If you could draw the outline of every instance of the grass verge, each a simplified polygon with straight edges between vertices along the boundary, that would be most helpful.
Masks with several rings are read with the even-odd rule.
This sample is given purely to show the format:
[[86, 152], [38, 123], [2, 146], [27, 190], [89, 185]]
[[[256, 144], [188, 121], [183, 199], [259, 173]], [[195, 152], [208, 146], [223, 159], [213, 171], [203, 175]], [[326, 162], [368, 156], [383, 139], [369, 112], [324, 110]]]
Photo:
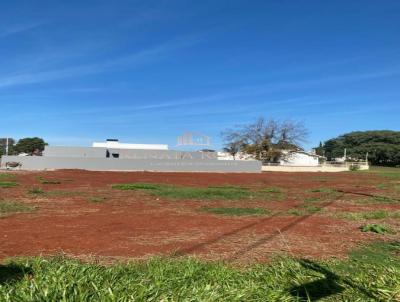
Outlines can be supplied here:
[[397, 301], [400, 296], [400, 243], [380, 243], [353, 252], [347, 261], [336, 260], [321, 262], [303, 259], [279, 258], [268, 264], [260, 264], [244, 268], [238, 268], [218, 263], [201, 261], [193, 258], [174, 259], [166, 258], [156, 258], [144, 261], [104, 266], [94, 263], [85, 263], [61, 257], [17, 259], [0, 266], [0, 300], [5, 302], [22, 301], [332, 301]]

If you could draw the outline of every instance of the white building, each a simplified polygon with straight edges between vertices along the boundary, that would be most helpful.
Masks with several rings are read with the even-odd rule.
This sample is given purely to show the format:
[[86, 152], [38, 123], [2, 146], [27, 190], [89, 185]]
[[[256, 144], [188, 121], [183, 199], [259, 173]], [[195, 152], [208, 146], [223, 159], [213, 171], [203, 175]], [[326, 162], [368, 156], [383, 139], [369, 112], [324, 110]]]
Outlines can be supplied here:
[[282, 154], [280, 161], [280, 165], [285, 166], [317, 166], [320, 164], [320, 160], [321, 156], [314, 154], [302, 151], [283, 151]]
[[104, 148], [117, 149], [121, 149], [140, 150], [168, 150], [168, 145], [162, 144], [132, 144], [120, 143], [118, 140], [114, 139], [109, 139], [105, 142], [93, 142], [92, 147]]

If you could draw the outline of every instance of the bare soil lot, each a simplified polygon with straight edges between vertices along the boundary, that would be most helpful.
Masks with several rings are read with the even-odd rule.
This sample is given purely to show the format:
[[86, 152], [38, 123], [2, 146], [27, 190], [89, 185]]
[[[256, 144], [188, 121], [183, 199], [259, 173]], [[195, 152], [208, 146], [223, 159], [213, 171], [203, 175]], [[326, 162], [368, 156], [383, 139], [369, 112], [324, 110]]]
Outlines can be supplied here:
[[[67, 170], [48, 172], [9, 172], [0, 174], [0, 203], [7, 204], [9, 210], [0, 213], [0, 259], [16, 256], [52, 255], [62, 253], [76, 257], [97, 257], [113, 259], [144, 258], [156, 255], [196, 255], [204, 259], [240, 262], [265, 262], [277, 254], [316, 258], [345, 257], [348, 251], [359, 245], [378, 240], [399, 240], [400, 222], [400, 180], [376, 173], [355, 172], [330, 174], [314, 173], [212, 174], [206, 173], [95, 172]], [[360, 228], [368, 224], [378, 224], [386, 226], [390, 231], [384, 234], [362, 232]], [[123, 190], [112, 186], [116, 184], [139, 184], [147, 186]], [[176, 188], [180, 189], [178, 197], [174, 197]], [[162, 186], [153, 188], [148, 183]], [[12, 211], [13, 204], [18, 206]]]

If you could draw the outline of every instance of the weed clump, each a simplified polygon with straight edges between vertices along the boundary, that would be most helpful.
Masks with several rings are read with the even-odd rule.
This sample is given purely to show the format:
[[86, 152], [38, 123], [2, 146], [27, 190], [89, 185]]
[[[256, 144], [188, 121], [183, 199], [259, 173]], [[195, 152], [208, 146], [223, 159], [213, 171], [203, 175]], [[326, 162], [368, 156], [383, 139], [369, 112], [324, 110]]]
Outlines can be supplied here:
[[393, 233], [393, 232], [389, 227], [379, 224], [368, 224], [364, 226], [363, 226], [360, 228], [362, 232], [372, 232], [380, 234]]

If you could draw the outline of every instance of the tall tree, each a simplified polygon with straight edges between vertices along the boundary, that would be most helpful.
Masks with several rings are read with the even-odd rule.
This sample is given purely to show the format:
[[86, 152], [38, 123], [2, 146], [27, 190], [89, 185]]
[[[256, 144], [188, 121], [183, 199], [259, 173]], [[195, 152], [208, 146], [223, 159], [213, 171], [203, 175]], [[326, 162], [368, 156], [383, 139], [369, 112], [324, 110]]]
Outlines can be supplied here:
[[289, 121], [289, 120], [281, 122], [274, 119], [259, 118], [254, 122], [249, 124], [226, 130], [222, 135], [226, 148], [230, 148], [233, 144], [239, 149], [238, 152], [244, 152], [248, 154], [251, 154], [257, 159], [268, 161], [275, 161], [280, 157], [282, 150], [289, 149], [300, 149], [300, 143], [305, 141], [308, 134], [307, 130], [301, 122]]
[[33, 137], [31, 138], [24, 138], [19, 140], [15, 146], [15, 150], [17, 153], [21, 153], [36, 154], [34, 153], [40, 154], [44, 149], [47, 144], [46, 143], [42, 138], [37, 137]]

